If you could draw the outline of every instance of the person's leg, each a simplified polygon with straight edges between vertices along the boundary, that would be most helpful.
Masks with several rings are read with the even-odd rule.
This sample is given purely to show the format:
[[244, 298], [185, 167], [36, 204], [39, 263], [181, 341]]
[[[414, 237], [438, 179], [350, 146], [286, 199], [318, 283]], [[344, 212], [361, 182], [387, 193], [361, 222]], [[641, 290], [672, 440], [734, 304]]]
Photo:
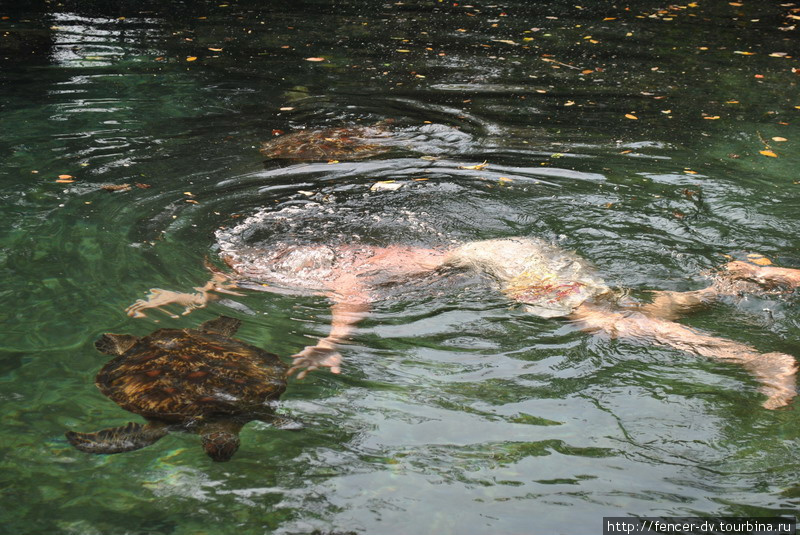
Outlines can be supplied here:
[[745, 344], [705, 334], [680, 324], [642, 313], [633, 312], [620, 312], [596, 306], [584, 304], [569, 317], [583, 330], [590, 332], [603, 332], [614, 338], [621, 338], [671, 347], [691, 353], [741, 365], [751, 373], [761, 384], [759, 390], [769, 398], [762, 406], [772, 409], [787, 405], [791, 399], [797, 395], [796, 384], [796, 375], [798, 364], [792, 356], [781, 353], [760, 353], [754, 348]]
[[782, 289], [791, 290], [800, 286], [800, 270], [796, 269], [767, 266], [759, 266], [746, 262], [734, 261], [727, 264], [718, 272], [711, 286], [700, 290], [685, 292], [663, 291], [654, 291], [652, 301], [638, 306], [640, 311], [650, 316], [666, 320], [673, 320], [711, 305], [723, 296], [733, 296], [748, 292], [755, 292], [765, 289], [769, 290]]
[[749, 280], [769, 289], [781, 288], [789, 290], [800, 287], [800, 269], [784, 268], [769, 266], [759, 266], [746, 262], [738, 261], [734, 261], [727, 264], [723, 269], [724, 276], [738, 280]]

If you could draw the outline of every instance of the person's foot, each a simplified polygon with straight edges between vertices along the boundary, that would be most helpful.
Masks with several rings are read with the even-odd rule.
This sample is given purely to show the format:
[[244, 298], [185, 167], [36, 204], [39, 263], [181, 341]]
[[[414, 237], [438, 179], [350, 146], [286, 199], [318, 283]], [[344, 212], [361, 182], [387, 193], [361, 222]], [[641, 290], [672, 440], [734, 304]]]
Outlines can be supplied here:
[[758, 390], [769, 398], [762, 405], [768, 409], [774, 409], [785, 406], [797, 395], [796, 377], [798, 364], [794, 357], [784, 353], [772, 352], [759, 355], [745, 362], [744, 366], [756, 377], [761, 384]]

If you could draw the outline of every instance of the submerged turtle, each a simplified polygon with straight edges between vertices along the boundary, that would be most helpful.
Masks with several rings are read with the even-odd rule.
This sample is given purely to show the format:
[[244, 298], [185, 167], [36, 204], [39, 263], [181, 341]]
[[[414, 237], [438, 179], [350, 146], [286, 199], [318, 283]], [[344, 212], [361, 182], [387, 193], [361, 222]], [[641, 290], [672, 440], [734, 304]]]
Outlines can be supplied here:
[[154, 443], [171, 431], [185, 431], [200, 434], [204, 451], [215, 461], [228, 461], [240, 446], [239, 431], [249, 421], [256, 419], [279, 424], [281, 419], [273, 414], [269, 402], [278, 398], [285, 390], [287, 366], [275, 355], [231, 337], [242, 323], [238, 320], [222, 316], [206, 322], [197, 329], [160, 329], [142, 338], [131, 335], [105, 334], [94, 343], [97, 349], [106, 354], [118, 355], [101, 369], [96, 378], [96, 384], [102, 393], [126, 410], [141, 415], [147, 420], [147, 424], [132, 423], [91, 433], [66, 432], [67, 440], [79, 450], [91, 453], [117, 453], [135, 450]]
[[262, 144], [261, 153], [271, 159], [277, 159], [307, 161], [354, 160], [369, 158], [388, 152], [393, 149], [381, 141], [388, 137], [389, 133], [378, 125], [369, 127], [331, 128], [316, 130], [302, 130], [279, 136]]

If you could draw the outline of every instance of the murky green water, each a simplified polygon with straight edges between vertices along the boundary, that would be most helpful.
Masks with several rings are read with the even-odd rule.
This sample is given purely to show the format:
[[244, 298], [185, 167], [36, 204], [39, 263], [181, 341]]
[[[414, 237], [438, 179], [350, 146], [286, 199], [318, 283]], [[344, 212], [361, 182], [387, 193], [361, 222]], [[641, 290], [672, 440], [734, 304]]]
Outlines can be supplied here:
[[[144, 334], [161, 325], [189, 327], [223, 313], [244, 319], [240, 338], [287, 357], [328, 330], [325, 300], [255, 293], [231, 298], [179, 319], [131, 320], [123, 309], [153, 286], [186, 291], [206, 281], [203, 257], [215, 258], [215, 231], [256, 213], [295, 206], [307, 212], [291, 232], [328, 239], [417, 244], [517, 235], [552, 239], [594, 261], [610, 282], [643, 297], [648, 289], [702, 288], [701, 271], [758, 252], [780, 265], [800, 267], [800, 183], [797, 35], [785, 5], [702, 1], [659, 11], [664, 5], [639, 1], [626, 4], [511, 1], [491, 3], [340, 1], [275, 2], [219, 1], [175, 3], [64, 2], [43, 8], [5, 5], [0, 10], [0, 95], [2, 335], [0, 370], [2, 529], [4, 533], [112, 534], [409, 533], [451, 534], [600, 533], [603, 515], [794, 515], [800, 506], [798, 408], [764, 411], [754, 381], [744, 370], [674, 351], [589, 336], [562, 322], [527, 316], [496, 295], [469, 284], [449, 292], [418, 293], [380, 304], [346, 349], [342, 376], [321, 372], [289, 385], [281, 410], [305, 423], [305, 430], [291, 433], [254, 422], [243, 433], [243, 447], [229, 464], [211, 464], [194, 436], [174, 435], [135, 453], [91, 457], [68, 446], [64, 430], [91, 430], [136, 420], [101, 395], [92, 383], [104, 360], [92, 343], [104, 331]], [[264, 163], [257, 146], [276, 130], [375, 123], [393, 118], [399, 149], [374, 159], [338, 163]], [[798, 298], [750, 297], [692, 317], [685, 323], [770, 350], [800, 355]], [[369, 186], [385, 179], [404, 183], [397, 191], [371, 191]], [[109, 192], [100, 186], [127, 184], [130, 191]]]

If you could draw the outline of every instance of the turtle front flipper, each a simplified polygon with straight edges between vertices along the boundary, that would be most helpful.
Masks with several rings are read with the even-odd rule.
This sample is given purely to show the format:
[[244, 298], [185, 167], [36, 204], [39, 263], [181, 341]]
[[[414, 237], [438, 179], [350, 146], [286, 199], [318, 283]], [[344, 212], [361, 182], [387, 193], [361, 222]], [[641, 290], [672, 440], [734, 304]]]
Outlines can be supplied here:
[[241, 325], [241, 320], [236, 319], [224, 316], [221, 316], [215, 319], [207, 321], [200, 325], [199, 331], [200, 330], [204, 332], [217, 334], [228, 337], [233, 336]]
[[164, 425], [150, 424], [143, 425], [136, 423], [129, 423], [123, 426], [105, 429], [92, 433], [82, 433], [71, 431], [66, 433], [67, 440], [80, 451], [96, 454], [111, 454], [136, 450], [152, 444], [167, 434], [167, 429]]

